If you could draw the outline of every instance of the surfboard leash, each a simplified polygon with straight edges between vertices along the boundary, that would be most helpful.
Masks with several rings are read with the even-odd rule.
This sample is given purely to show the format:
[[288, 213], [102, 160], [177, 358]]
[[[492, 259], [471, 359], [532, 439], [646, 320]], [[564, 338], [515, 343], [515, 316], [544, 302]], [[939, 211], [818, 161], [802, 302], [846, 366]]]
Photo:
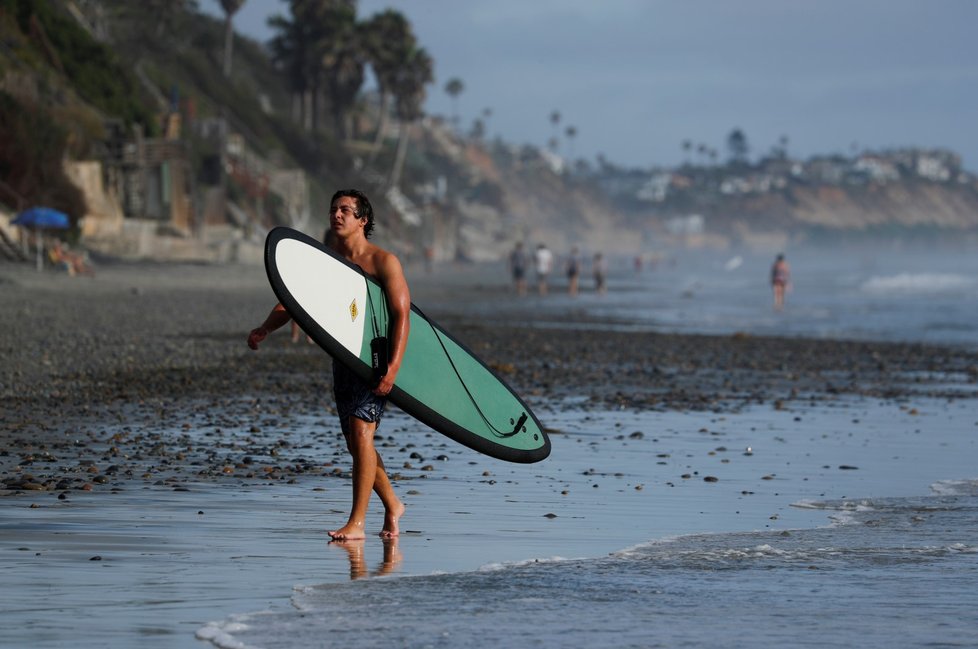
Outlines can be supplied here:
[[501, 430], [491, 423], [481, 408], [469, 389], [465, 381], [462, 377], [443, 341], [441, 334], [430, 319], [415, 305], [416, 310], [420, 313], [431, 328], [442, 349], [445, 356], [451, 366], [470, 401], [486, 425], [497, 437], [504, 438], [508, 438], [514, 436], [520, 432], [525, 430], [524, 425], [529, 416], [524, 411], [517, 420], [510, 418], [510, 423], [515, 425], [512, 431], [508, 432]]

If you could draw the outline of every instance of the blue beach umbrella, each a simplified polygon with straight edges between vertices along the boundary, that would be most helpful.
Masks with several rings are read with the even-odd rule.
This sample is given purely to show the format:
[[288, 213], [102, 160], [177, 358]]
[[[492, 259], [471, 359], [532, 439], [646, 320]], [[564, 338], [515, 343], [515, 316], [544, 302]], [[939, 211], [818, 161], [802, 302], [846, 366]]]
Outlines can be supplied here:
[[16, 218], [12, 221], [12, 225], [18, 225], [40, 229], [66, 229], [70, 227], [70, 222], [68, 216], [62, 212], [51, 208], [43, 207], [33, 207], [19, 213]]
[[44, 207], [33, 207], [19, 213], [11, 224], [34, 229], [35, 233], [37, 265], [38, 272], [42, 269], [41, 241], [36, 232], [43, 229], [66, 229], [70, 227], [70, 222], [67, 215], [55, 209]]

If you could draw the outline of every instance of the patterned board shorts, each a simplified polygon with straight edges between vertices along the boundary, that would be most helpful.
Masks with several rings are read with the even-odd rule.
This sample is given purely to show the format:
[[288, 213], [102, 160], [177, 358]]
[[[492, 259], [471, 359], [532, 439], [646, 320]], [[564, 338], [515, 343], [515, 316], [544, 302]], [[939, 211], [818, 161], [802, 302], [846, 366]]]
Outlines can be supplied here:
[[337, 410], [344, 433], [348, 432], [348, 419], [352, 416], [367, 422], [375, 423], [379, 426], [387, 401], [386, 397], [382, 397], [374, 394], [369, 386], [348, 369], [340, 363], [333, 362], [333, 389]]

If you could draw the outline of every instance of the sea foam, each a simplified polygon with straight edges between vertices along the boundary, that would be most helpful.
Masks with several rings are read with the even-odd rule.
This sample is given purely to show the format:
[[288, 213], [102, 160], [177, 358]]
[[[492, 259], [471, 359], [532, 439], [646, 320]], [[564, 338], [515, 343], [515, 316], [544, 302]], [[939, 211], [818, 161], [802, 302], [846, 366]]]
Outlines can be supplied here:
[[885, 276], [874, 276], [864, 282], [861, 287], [863, 291], [877, 294], [908, 293], [918, 294], [941, 293], [965, 290], [975, 286], [975, 282], [972, 278], [957, 274], [945, 273], [900, 273], [895, 275]]

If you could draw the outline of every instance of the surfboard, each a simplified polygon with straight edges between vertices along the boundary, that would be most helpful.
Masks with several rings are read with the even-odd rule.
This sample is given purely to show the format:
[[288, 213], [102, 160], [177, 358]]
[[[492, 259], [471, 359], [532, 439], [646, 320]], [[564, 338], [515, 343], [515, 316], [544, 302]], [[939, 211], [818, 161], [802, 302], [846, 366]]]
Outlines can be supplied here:
[[[552, 444], [535, 415], [518, 394], [481, 359], [412, 303], [410, 315], [410, 331], [405, 354], [389, 399], [402, 410], [438, 432], [474, 450], [504, 461], [532, 464], [548, 457]], [[266, 236], [264, 261], [271, 288], [288, 313], [318, 345], [368, 384], [373, 378], [371, 340], [387, 335], [389, 316], [384, 292], [376, 280], [317, 240], [290, 228], [276, 227]]]

